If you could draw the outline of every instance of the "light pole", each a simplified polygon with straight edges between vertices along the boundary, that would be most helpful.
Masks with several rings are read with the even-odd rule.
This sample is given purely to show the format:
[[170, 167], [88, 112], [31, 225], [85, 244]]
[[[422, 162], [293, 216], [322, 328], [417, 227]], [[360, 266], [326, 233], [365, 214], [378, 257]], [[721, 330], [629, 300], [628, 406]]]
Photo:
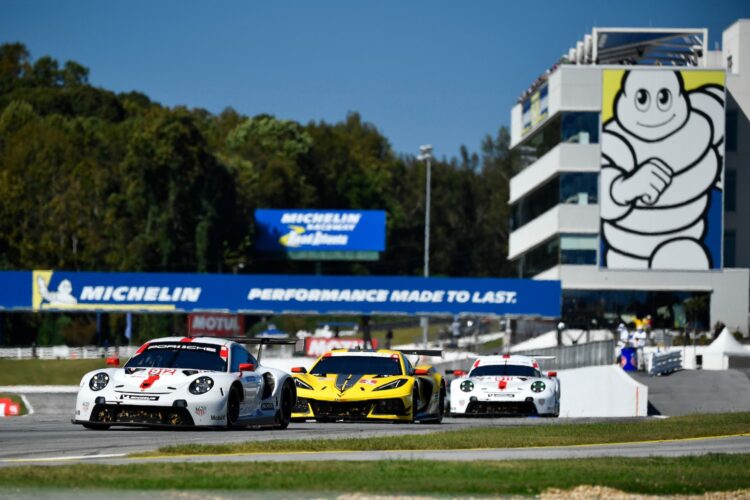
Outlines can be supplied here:
[[[432, 145], [422, 145], [420, 148], [420, 155], [416, 158], [426, 161], [426, 173], [425, 224], [424, 247], [424, 276], [426, 279], [429, 275], [429, 251], [430, 229], [430, 213], [431, 191], [431, 171]], [[427, 349], [428, 343], [428, 333], [429, 321], [428, 317], [421, 317], [423, 332], [423, 347]]]

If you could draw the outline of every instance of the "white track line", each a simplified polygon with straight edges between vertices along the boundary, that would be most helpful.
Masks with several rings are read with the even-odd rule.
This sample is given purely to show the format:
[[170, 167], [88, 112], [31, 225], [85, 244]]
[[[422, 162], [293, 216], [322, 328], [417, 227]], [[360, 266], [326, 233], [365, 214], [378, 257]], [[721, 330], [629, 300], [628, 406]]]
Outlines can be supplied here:
[[29, 416], [35, 413], [33, 407], [28, 400], [24, 394], [19, 394], [19, 395], [27, 410], [27, 414], [23, 416]]
[[50, 457], [40, 458], [30, 458], [8, 459], [0, 459], [0, 463], [14, 463], [37, 462], [47, 462], [64, 461], [85, 460], [99, 459], [112, 458], [122, 458], [128, 456], [124, 452], [119, 454], [107, 454], [95, 455], [73, 456]]

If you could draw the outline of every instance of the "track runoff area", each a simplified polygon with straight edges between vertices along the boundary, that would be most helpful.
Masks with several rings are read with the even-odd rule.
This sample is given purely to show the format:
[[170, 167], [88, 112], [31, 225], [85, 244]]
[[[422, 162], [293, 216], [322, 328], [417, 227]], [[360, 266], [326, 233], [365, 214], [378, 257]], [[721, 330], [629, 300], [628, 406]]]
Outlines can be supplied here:
[[[116, 490], [112, 497], [131, 495], [133, 490], [210, 490], [216, 498], [229, 493], [224, 490], [293, 492], [302, 497], [320, 493], [359, 492], [376, 494], [509, 495], [542, 493], [552, 488], [574, 489], [588, 484], [634, 493], [698, 493], [740, 490], [740, 496], [748, 494], [750, 483], [746, 470], [750, 463], [750, 414], [727, 414], [664, 418], [560, 418], [444, 419], [442, 424], [335, 423], [291, 423], [286, 430], [246, 429], [229, 431], [167, 430], [115, 428], [105, 431], [88, 430], [69, 424], [76, 392], [54, 394], [25, 392], [31, 415], [0, 420], [0, 482], [7, 491], [39, 496], [39, 488], [52, 488], [57, 492]], [[373, 479], [373, 473], [393, 479], [385, 482]]]

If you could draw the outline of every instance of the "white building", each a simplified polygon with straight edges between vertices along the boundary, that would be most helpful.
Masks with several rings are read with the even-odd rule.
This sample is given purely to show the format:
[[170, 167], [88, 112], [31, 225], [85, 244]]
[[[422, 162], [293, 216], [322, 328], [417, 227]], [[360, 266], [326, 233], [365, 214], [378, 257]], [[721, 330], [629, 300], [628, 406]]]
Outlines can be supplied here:
[[570, 327], [606, 326], [651, 314], [654, 327], [709, 329], [718, 321], [747, 335], [750, 285], [750, 198], [738, 195], [750, 182], [750, 20], [738, 20], [722, 34], [722, 51], [710, 51], [706, 29], [596, 29], [526, 90], [511, 113], [511, 147], [521, 158], [522, 169], [509, 182], [512, 211], [509, 257], [517, 265], [519, 277], [561, 280], [563, 288], [563, 318]]

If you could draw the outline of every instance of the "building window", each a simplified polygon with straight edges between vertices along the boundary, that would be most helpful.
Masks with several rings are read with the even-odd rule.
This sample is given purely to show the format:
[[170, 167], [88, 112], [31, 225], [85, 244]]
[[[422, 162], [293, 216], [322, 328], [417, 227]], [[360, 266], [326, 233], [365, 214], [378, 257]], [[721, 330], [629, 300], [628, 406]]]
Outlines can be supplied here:
[[598, 173], [575, 173], [565, 172], [555, 176], [541, 185], [537, 189], [526, 195], [514, 204], [511, 211], [510, 228], [512, 232], [533, 220], [558, 204], [598, 204]]
[[518, 149], [520, 153], [521, 165], [523, 168], [535, 162], [559, 143], [561, 135], [560, 130], [561, 117], [559, 113], [556, 116], [550, 119], [531, 135]]
[[560, 176], [560, 203], [571, 204], [598, 204], [598, 189], [599, 177], [597, 173], [562, 173]]
[[726, 144], [725, 144], [727, 152], [733, 152], [737, 151], [738, 123], [738, 113], [736, 109], [727, 111], [726, 116], [726, 127], [725, 134]]
[[599, 143], [599, 112], [562, 112], [561, 141], [566, 143], [593, 144]]
[[729, 230], [724, 233], [723, 261], [723, 267], [735, 267], [736, 243], [736, 232], [733, 230]]
[[566, 324], [571, 327], [578, 325], [590, 325], [594, 319], [600, 328], [615, 329], [621, 322], [631, 326], [636, 318], [643, 318], [650, 315], [652, 319], [652, 328], [672, 330], [686, 328], [704, 330], [710, 328], [710, 294], [705, 292], [622, 290], [563, 290], [563, 317]]
[[526, 278], [532, 277], [559, 264], [560, 252], [559, 244], [560, 240], [558, 236], [555, 236], [520, 257], [518, 261], [519, 271], [519, 277]]
[[599, 112], [561, 112], [549, 120], [527, 138], [517, 149], [520, 154], [522, 169], [531, 164], [562, 142], [585, 144], [599, 144]]
[[732, 212], [736, 212], [736, 201], [737, 179], [737, 170], [725, 170], [724, 195], [724, 207], [725, 211]]
[[597, 258], [598, 235], [570, 234], [560, 234], [544, 242], [523, 255], [518, 260], [518, 275], [523, 278], [533, 277], [560, 264], [585, 265], [595, 265]]
[[560, 238], [560, 264], [585, 265], [591, 265], [596, 264], [597, 258], [598, 235], [563, 234]]
[[560, 183], [559, 176], [555, 176], [516, 202], [513, 206], [511, 214], [511, 231], [515, 230], [536, 218], [558, 204], [559, 202]]

